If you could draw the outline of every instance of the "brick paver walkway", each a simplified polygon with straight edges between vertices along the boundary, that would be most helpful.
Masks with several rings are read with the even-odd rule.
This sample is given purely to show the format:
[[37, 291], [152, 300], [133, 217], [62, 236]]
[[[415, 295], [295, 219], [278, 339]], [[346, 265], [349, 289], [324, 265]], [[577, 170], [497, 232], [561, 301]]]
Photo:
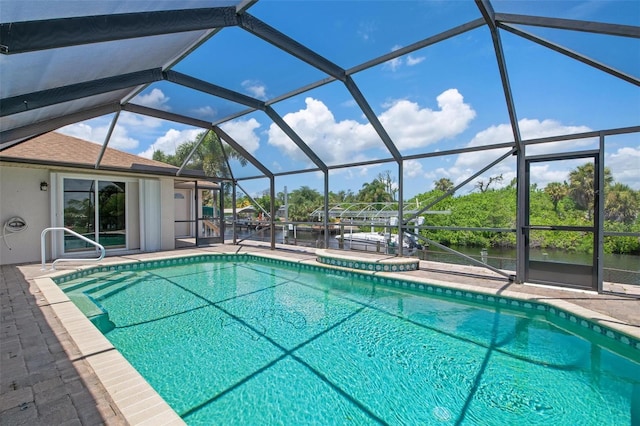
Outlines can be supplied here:
[[36, 285], [15, 266], [1, 266], [0, 273], [0, 425], [48, 425], [123, 425], [127, 424], [85, 361], [79, 357], [77, 348], [55, 317], [47, 303], [39, 294]]

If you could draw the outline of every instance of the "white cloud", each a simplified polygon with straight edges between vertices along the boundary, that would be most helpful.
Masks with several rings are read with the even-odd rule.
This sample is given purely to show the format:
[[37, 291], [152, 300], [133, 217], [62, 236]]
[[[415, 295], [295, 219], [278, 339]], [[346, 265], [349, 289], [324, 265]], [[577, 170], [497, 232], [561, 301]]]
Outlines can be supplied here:
[[[388, 167], [388, 164], [384, 164], [371, 164], [353, 167], [334, 169], [330, 171], [330, 181], [332, 185], [336, 185], [353, 190], [358, 191], [364, 182], [368, 182], [377, 177], [383, 167]], [[322, 173], [319, 173], [317, 178], [322, 179], [323, 177]]]
[[[135, 151], [140, 148], [141, 141], [148, 140], [154, 140], [163, 124], [162, 120], [156, 118], [123, 111], [119, 116], [111, 137], [108, 147], [124, 151], [131, 152]], [[96, 143], [102, 144], [104, 141], [112, 121], [112, 115], [108, 115], [66, 126], [58, 130], [62, 133]], [[156, 92], [154, 96], [157, 100], [163, 97], [158, 89], [154, 89]]]
[[[372, 158], [371, 149], [387, 150], [369, 123], [360, 123], [354, 120], [337, 121], [327, 106], [321, 101], [309, 97], [305, 99], [306, 108], [285, 115], [283, 119], [322, 160], [329, 164], [363, 161]], [[465, 130], [471, 120], [475, 117], [475, 113], [456, 89], [449, 89], [437, 97], [440, 110], [435, 111], [428, 108], [422, 108], [416, 103], [404, 100], [397, 101], [389, 106], [378, 118], [385, 127], [399, 149], [421, 148], [445, 138], [452, 137]], [[278, 147], [286, 156], [301, 161], [309, 161], [302, 151], [273, 123], [268, 130], [269, 144]]]
[[[302, 139], [308, 145], [314, 150], [319, 157], [329, 164], [333, 164], [350, 160], [356, 161], [365, 159], [361, 151], [374, 146], [378, 137], [369, 124], [362, 124], [352, 120], [336, 121], [333, 115], [323, 102], [309, 97], [305, 99], [306, 108], [298, 111], [287, 114], [282, 118]], [[308, 161], [306, 155], [299, 149], [295, 143], [288, 138], [277, 125], [271, 124], [268, 130], [268, 143], [278, 148], [288, 157], [301, 161]]]
[[430, 171], [425, 174], [425, 177], [427, 177], [433, 180], [437, 180], [444, 177], [448, 178], [452, 178], [451, 169], [447, 168], [438, 168], [433, 171]]
[[157, 128], [161, 127], [163, 122], [160, 119], [153, 117], [126, 112], [122, 112], [119, 117], [118, 124], [131, 129], [134, 129], [135, 134], [147, 132]]
[[193, 129], [183, 130], [169, 129], [166, 133], [158, 138], [144, 151], [138, 154], [139, 156], [147, 158], [152, 158], [154, 151], [161, 151], [166, 154], [171, 155], [175, 153], [177, 147], [184, 142], [196, 140], [197, 136], [204, 130], [200, 129]]
[[[104, 124], [105, 120], [94, 120], [90, 121], [75, 123], [64, 127], [57, 130], [61, 133], [81, 139], [102, 145], [104, 143], [110, 124]], [[108, 146], [110, 148], [126, 151], [136, 149], [139, 144], [138, 140], [129, 136], [127, 127], [120, 125], [116, 125], [112, 133]]]
[[406, 62], [407, 66], [414, 66], [422, 62], [427, 58], [423, 57], [425, 56], [415, 57], [411, 55], [408, 55], [406, 59]]
[[104, 143], [104, 139], [100, 140], [100, 139], [94, 130], [95, 129], [85, 122], [78, 122], [58, 129], [59, 132], [64, 134], [84, 140], [100, 144]]
[[[126, 127], [120, 125], [116, 125], [111, 136], [109, 143], [109, 147], [116, 149], [127, 151], [136, 149], [139, 145], [139, 141], [135, 138], [129, 135]], [[107, 129], [99, 129], [99, 131], [104, 130], [104, 134], [106, 137]]]
[[[456, 184], [461, 182], [508, 151], [507, 149], [498, 149], [460, 154], [457, 158], [455, 164], [447, 171]], [[522, 139], [532, 139], [586, 132], [590, 130], [587, 126], [566, 126], [557, 121], [548, 119], [542, 121], [524, 118], [518, 121]], [[510, 124], [500, 124], [488, 128], [476, 134], [467, 146], [471, 147], [488, 145], [513, 141], [513, 133]], [[515, 162], [511, 156], [478, 178], [487, 180], [489, 176], [503, 175], [502, 186], [508, 185], [515, 176]], [[554, 152], [558, 153], [567, 151], [566, 141], [527, 146], [527, 155], [537, 155]], [[542, 182], [560, 181], [565, 179], [556, 179], [560, 172], [548, 167], [544, 169], [539, 169], [536, 178], [540, 186], [544, 186]], [[592, 140], [571, 141], [571, 148], [592, 144]]]
[[244, 89], [252, 96], [255, 98], [265, 100], [267, 99], [266, 90], [266, 86], [258, 81], [252, 80], [244, 80], [241, 84]]
[[[384, 66], [394, 72], [404, 65], [411, 67], [419, 64], [426, 59], [424, 56], [414, 56], [410, 54], [405, 57], [404, 56], [400, 56], [385, 62]], [[398, 50], [403, 46], [398, 45], [394, 45], [391, 50], [392, 52]]]
[[424, 147], [444, 139], [452, 137], [464, 131], [476, 114], [470, 105], [464, 103], [464, 99], [457, 89], [448, 89], [437, 97], [439, 110], [432, 110], [428, 108], [422, 108], [416, 103], [406, 100], [398, 101], [380, 115], [379, 119], [396, 145], [401, 150], [405, 150]]
[[614, 153], [605, 157], [605, 166], [611, 169], [613, 178], [615, 182], [622, 183], [628, 185], [635, 190], [640, 190], [640, 146], [636, 147], [626, 147], [620, 148]]
[[168, 111], [171, 109], [167, 103], [170, 99], [160, 89], [154, 88], [150, 92], [146, 94], [142, 93], [138, 95], [134, 98], [134, 102], [143, 106]]
[[362, 166], [358, 168], [357, 168], [359, 177], [360, 176], [363, 177], [369, 176], [371, 169], [371, 168], [375, 168], [381, 166], [379, 165], [371, 165], [367, 166]]
[[402, 59], [401, 57], [397, 57], [395, 58], [390, 60], [386, 62], [385, 61], [385, 66], [394, 72], [399, 69], [402, 65]]
[[215, 109], [210, 106], [205, 106], [192, 110], [195, 115], [201, 118], [210, 119], [212, 119], [216, 117], [217, 113], [216, 109]]
[[256, 119], [252, 118], [248, 120], [237, 120], [225, 123], [220, 127], [228, 134], [239, 144], [243, 147], [250, 153], [254, 153], [259, 147], [259, 138], [255, 131], [260, 127], [260, 123]]
[[[149, 138], [154, 138], [158, 130], [162, 125], [163, 121], [156, 118], [132, 113], [124, 111], [119, 116], [111, 136], [108, 147], [124, 151], [131, 152], [139, 148], [141, 140], [149, 140]], [[101, 144], [103, 143], [105, 139], [112, 122], [112, 115], [108, 115], [85, 121], [69, 125], [59, 129], [59, 132], [85, 140]]]
[[403, 169], [405, 177], [410, 178], [414, 178], [423, 177], [424, 173], [422, 165], [419, 161], [413, 160], [408, 160], [403, 163]]
[[561, 169], [553, 168], [550, 162], [545, 163], [531, 164], [530, 171], [532, 178], [532, 183], [536, 183], [539, 188], [543, 188], [552, 182], [561, 182], [568, 181], [569, 170], [565, 168]]
[[[540, 122], [537, 120], [525, 120], [519, 121], [522, 136], [523, 140], [570, 134], [582, 133], [592, 130], [586, 126], [566, 126], [554, 120], [544, 120]], [[576, 147], [586, 147], [590, 146], [597, 147], [597, 138], [574, 140], [570, 142], [564, 141], [555, 142], [533, 145], [527, 147], [527, 155], [538, 155], [550, 153], [561, 153], [570, 150], [575, 150]]]
[[357, 107], [358, 105], [356, 101], [352, 98], [341, 103], [340, 106], [350, 108]]
[[[390, 60], [386, 62], [385, 62], [384, 66], [390, 69], [394, 72], [402, 66], [402, 57], [397, 57], [395, 58]], [[401, 48], [403, 46], [398, 45], [394, 45], [391, 50], [392, 52], [397, 50]]]
[[357, 33], [360, 38], [365, 41], [369, 41], [371, 39], [377, 28], [376, 23], [368, 21], [366, 22], [363, 21], [358, 24], [358, 28]]
[[[524, 140], [587, 132], [591, 130], [588, 126], [566, 126], [555, 120], [547, 119], [540, 121], [536, 119], [529, 119], [525, 118], [518, 121], [521, 137]], [[478, 133], [467, 146], [479, 146], [499, 143], [510, 142], [514, 140], [512, 129], [510, 124], [506, 123], [492, 126]], [[566, 144], [566, 142], [556, 142], [530, 146], [527, 152], [528, 156], [532, 150], [544, 149], [545, 152], [553, 152], [558, 146], [558, 144]]]

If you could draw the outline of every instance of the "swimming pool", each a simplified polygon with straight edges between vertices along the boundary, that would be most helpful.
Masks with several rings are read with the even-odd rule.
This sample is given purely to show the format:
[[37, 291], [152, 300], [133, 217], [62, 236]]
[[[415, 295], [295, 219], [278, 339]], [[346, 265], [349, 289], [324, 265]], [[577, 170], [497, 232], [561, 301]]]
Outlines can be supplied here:
[[[639, 343], [547, 305], [334, 269], [322, 274], [323, 268], [245, 256], [223, 255], [97, 268], [57, 279], [60, 286], [104, 331], [107, 337], [188, 424], [582, 424], [632, 424], [632, 409], [640, 397]], [[620, 350], [621, 356], [605, 348], [613, 343]]]

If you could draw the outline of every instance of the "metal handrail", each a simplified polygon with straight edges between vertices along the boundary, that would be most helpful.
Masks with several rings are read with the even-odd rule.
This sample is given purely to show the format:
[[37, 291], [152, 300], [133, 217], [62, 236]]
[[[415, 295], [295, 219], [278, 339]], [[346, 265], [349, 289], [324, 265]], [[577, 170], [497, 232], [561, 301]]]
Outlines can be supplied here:
[[56, 263], [63, 261], [72, 262], [101, 261], [106, 255], [104, 246], [70, 229], [62, 227], [51, 227], [43, 230], [41, 234], [41, 255], [42, 269], [43, 271], [47, 270], [45, 264], [46, 251], [45, 244], [45, 237], [47, 232], [52, 231], [59, 231], [59, 230], [67, 232], [97, 247], [101, 252], [99, 257], [95, 259], [91, 258], [60, 258], [52, 262], [52, 270], [55, 270]]

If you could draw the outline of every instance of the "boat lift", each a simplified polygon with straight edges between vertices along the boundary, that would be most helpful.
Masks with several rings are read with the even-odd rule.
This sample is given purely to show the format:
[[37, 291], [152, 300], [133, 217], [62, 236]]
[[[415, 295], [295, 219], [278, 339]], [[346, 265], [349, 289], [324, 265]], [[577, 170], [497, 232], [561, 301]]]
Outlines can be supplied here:
[[[388, 226], [393, 218], [398, 218], [398, 202], [376, 202], [374, 203], [337, 203], [329, 205], [328, 213], [329, 219], [335, 219], [341, 222], [361, 222], [375, 226]], [[414, 216], [420, 212], [418, 203], [404, 203], [403, 210], [404, 214], [408, 216]], [[315, 220], [321, 222], [324, 218], [324, 208], [320, 207], [312, 212], [310, 216]], [[419, 214], [450, 214], [451, 210], [435, 210], [422, 212]], [[420, 215], [417, 219], [410, 221], [420, 225]]]

